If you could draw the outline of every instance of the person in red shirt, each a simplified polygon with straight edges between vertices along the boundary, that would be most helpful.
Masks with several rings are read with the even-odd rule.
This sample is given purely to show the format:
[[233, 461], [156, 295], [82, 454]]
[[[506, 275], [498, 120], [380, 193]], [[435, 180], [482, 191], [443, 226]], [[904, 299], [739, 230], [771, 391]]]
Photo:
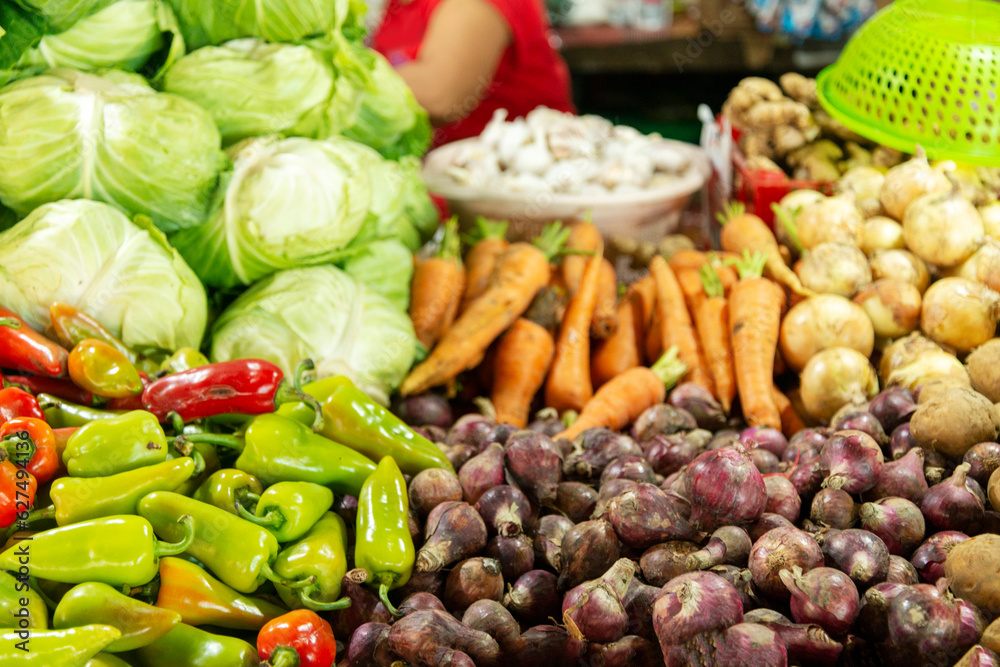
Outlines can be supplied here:
[[370, 45], [388, 60], [412, 89], [418, 101], [428, 112], [435, 127], [434, 146], [479, 135], [498, 108], [508, 109], [508, 119], [523, 116], [539, 105], [560, 111], [575, 112], [571, 99], [568, 68], [552, 46], [544, 0], [387, 0], [383, 16]]

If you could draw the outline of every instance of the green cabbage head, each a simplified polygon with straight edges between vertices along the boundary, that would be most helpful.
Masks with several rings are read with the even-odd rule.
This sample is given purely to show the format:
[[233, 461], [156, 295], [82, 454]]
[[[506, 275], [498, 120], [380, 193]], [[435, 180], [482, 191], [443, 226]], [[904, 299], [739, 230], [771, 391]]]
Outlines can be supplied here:
[[98, 76], [60, 68], [32, 78], [21, 80], [0, 89], [0, 201], [22, 217], [38, 206], [63, 199], [86, 198], [112, 204], [130, 215], [145, 214], [165, 233], [204, 222], [209, 202], [225, 160], [217, 128], [209, 115], [194, 103], [177, 96], [155, 92], [140, 75], [112, 70]]
[[413, 363], [417, 344], [412, 325], [407, 314], [344, 272], [331, 266], [318, 266], [280, 272], [253, 285], [225, 310], [213, 326], [211, 359], [215, 362], [243, 358], [259, 358], [272, 361], [290, 375], [302, 360], [310, 358], [315, 362], [317, 378], [344, 374], [372, 398], [384, 404], [402, 381]]
[[195, 275], [155, 227], [140, 215], [134, 223], [111, 205], [85, 200], [66, 200], [44, 205], [0, 235], [0, 303], [21, 315], [32, 328], [43, 330], [49, 325], [49, 306], [56, 301], [71, 304], [88, 313], [129, 346], [175, 350], [183, 346], [199, 347], [206, 327], [207, 311], [205, 290]]

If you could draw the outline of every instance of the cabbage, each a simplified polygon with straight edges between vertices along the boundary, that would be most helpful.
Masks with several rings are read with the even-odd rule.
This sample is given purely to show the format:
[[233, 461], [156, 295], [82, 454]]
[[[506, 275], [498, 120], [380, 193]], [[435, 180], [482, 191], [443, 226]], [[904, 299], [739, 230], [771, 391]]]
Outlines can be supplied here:
[[259, 358], [272, 361], [290, 375], [302, 359], [312, 358], [318, 378], [344, 374], [372, 398], [386, 404], [391, 392], [399, 386], [414, 361], [416, 338], [408, 316], [354, 278], [333, 266], [319, 266], [279, 272], [253, 286], [236, 299], [221, 315], [213, 327], [211, 357], [214, 362], [243, 358]]
[[128, 214], [147, 214], [161, 230], [169, 231], [203, 223], [218, 175], [225, 162], [218, 131], [210, 116], [198, 106], [179, 97], [155, 92], [139, 75], [111, 70], [99, 76], [59, 69], [0, 88], [0, 201], [22, 217], [42, 204], [63, 199], [87, 198], [112, 204]]
[[33, 328], [44, 330], [49, 324], [49, 306], [56, 301], [72, 304], [91, 315], [129, 346], [175, 350], [184, 346], [200, 347], [207, 320], [206, 292], [194, 274], [150, 221], [139, 216], [134, 223], [112, 206], [86, 200], [66, 200], [41, 206], [12, 228], [0, 233], [0, 303], [18, 313]]
[[341, 268], [347, 273], [360, 281], [373, 291], [385, 297], [396, 307], [403, 312], [407, 312], [410, 301], [410, 287], [414, 270], [412, 252], [399, 241], [391, 239], [373, 241], [360, 246], [357, 251], [340, 263]]
[[232, 171], [225, 175], [208, 222], [200, 227], [187, 229], [172, 236], [170, 240], [207, 285], [222, 287], [249, 284], [278, 270], [328, 262], [337, 258], [340, 250], [355, 238], [365, 221], [372, 201], [372, 182], [349, 142], [343, 139], [316, 140], [270, 136], [246, 141], [229, 149], [235, 160]]
[[7, 72], [0, 71], [0, 84], [18, 78], [35, 75], [51, 68], [65, 67], [85, 71], [92, 71], [104, 68], [116, 68], [137, 71], [153, 76], [164, 66], [183, 55], [184, 45], [172, 9], [161, 0], [120, 0], [80, 20], [65, 30], [42, 36], [39, 43], [28, 48]]
[[35, 14], [44, 17], [50, 29], [54, 31], [65, 31], [86, 17], [114, 4], [117, 0], [16, 0], [16, 3]]
[[339, 29], [346, 23], [353, 25], [357, 20], [348, 15], [359, 8], [349, 0], [170, 0], [175, 10], [186, 42], [191, 49], [212, 45], [243, 37], [258, 37], [270, 42], [292, 42], [306, 37], [325, 34]]

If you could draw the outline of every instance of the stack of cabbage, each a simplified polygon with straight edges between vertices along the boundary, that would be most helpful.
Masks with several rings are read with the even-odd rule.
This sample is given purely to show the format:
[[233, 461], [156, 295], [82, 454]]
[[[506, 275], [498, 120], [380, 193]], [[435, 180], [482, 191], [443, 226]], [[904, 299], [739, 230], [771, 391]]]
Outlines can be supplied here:
[[215, 360], [252, 356], [272, 359], [290, 372], [303, 357], [314, 358], [320, 375], [347, 373], [374, 395], [385, 399], [411, 366], [417, 345], [406, 312], [413, 253], [436, 226], [437, 215], [420, 178], [419, 159], [431, 140], [427, 115], [386, 61], [361, 43], [364, 2], [353, 0], [0, 0], [0, 230], [0, 278], [0, 301], [39, 327], [47, 326], [47, 307], [54, 299], [82, 306], [132, 346], [165, 349], [202, 344], [208, 315], [205, 287], [229, 296], [246, 289], [215, 322], [210, 339]]

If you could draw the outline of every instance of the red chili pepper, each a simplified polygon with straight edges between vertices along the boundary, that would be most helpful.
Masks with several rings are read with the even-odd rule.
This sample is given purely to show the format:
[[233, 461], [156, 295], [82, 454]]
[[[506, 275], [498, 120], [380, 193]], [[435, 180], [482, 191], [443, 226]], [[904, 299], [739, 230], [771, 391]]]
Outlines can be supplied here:
[[36, 398], [22, 389], [14, 387], [0, 389], [0, 425], [16, 417], [30, 417], [45, 420], [45, 415]]
[[260, 658], [272, 667], [329, 667], [334, 665], [336, 657], [336, 641], [330, 624], [313, 611], [305, 609], [290, 612], [272, 620], [263, 626], [258, 635], [257, 647]]
[[18, 519], [19, 514], [25, 518], [33, 505], [38, 482], [26, 469], [22, 468], [8, 460], [0, 462], [0, 528], [7, 528], [14, 524]]
[[[143, 394], [139, 393], [125, 398], [116, 398], [110, 399], [105, 407], [108, 410], [122, 410], [126, 411], [141, 410], [145, 410], [142, 399]], [[147, 373], [142, 371], [138, 371], [144, 389], [150, 385], [152, 381]]]
[[69, 438], [78, 431], [80, 427], [66, 427], [53, 429], [54, 439], [54, 446], [58, 462], [58, 466], [57, 477], [67, 474], [65, 466], [62, 460], [62, 456], [68, 443]]
[[60, 464], [55, 445], [55, 436], [51, 427], [43, 420], [27, 417], [19, 417], [10, 420], [0, 426], [0, 440], [9, 460], [28, 470], [39, 483], [46, 483], [54, 477]]
[[169, 375], [150, 384], [141, 395], [144, 408], [166, 422], [169, 412], [177, 412], [185, 422], [225, 414], [257, 415], [275, 411], [278, 405], [287, 402], [305, 402], [314, 408], [316, 416], [313, 426], [314, 430], [322, 430], [322, 414], [319, 404], [314, 398], [303, 393], [298, 385], [302, 370], [313, 368], [311, 362], [301, 363], [294, 385], [288, 383], [279, 367], [267, 361], [255, 359], [246, 359], [211, 364], [190, 369]]
[[0, 367], [57, 377], [65, 376], [67, 372], [68, 351], [30, 328], [24, 320], [11, 311], [0, 307]]
[[69, 402], [86, 406], [93, 405], [94, 399], [93, 394], [78, 387], [70, 381], [51, 377], [18, 375], [8, 375], [4, 378], [8, 385], [17, 385], [36, 395], [43, 393], [48, 394]]

